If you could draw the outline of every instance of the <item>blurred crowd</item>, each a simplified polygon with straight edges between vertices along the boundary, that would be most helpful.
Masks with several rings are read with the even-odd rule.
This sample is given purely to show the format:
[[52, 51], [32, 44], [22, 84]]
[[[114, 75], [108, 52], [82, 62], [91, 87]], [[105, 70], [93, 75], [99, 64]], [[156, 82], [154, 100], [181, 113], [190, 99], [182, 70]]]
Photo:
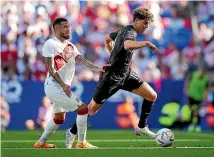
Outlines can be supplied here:
[[6, 131], [6, 127], [7, 128], [9, 124], [11, 119], [10, 114], [10, 108], [9, 104], [8, 104], [3, 96], [1, 96], [0, 99], [1, 111], [0, 109], [1, 117], [1, 127], [0, 129], [2, 132]]
[[[104, 46], [104, 36], [132, 22], [132, 13], [135, 8], [142, 5], [147, 8], [151, 9], [154, 14], [154, 21], [146, 32], [137, 36], [137, 40], [148, 40], [154, 43], [161, 51], [157, 54], [152, 54], [149, 48], [137, 50], [134, 54], [131, 68], [137, 72], [144, 80], [152, 82], [162, 79], [183, 79], [186, 73], [197, 69], [197, 65], [202, 65], [207, 70], [214, 70], [214, 42], [213, 38], [214, 26], [213, 17], [214, 19], [214, 1], [205, 2], [172, 1], [157, 1], [153, 2], [141, 1], [129, 1], [119, 0], [115, 1], [111, 0], [107, 2], [103, 1], [48, 1], [36, 0], [32, 1], [28, 1], [11, 1], [0, 2], [2, 7], [1, 14], [1, 59], [2, 79], [7, 80], [27, 80], [44, 81], [47, 71], [47, 69], [41, 58], [42, 54], [41, 50], [44, 43], [47, 39], [53, 36], [52, 23], [55, 18], [60, 17], [64, 17], [68, 19], [72, 27], [72, 35], [71, 42], [77, 46], [82, 55], [89, 60], [96, 64], [100, 65], [106, 63], [109, 57], [108, 53]], [[99, 75], [79, 65], [76, 68], [76, 79], [81, 80], [97, 80]]]
[[45, 96], [42, 98], [41, 105], [38, 109], [37, 119], [36, 120], [30, 119], [26, 120], [25, 125], [25, 126], [28, 130], [43, 129], [45, 128], [48, 123], [53, 117], [53, 105], [51, 101], [48, 97]]

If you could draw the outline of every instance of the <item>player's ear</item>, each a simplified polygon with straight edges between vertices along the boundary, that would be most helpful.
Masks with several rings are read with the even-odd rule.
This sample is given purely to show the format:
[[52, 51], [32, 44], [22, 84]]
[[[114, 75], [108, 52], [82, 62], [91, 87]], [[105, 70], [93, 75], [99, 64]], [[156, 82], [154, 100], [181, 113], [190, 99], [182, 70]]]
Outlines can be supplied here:
[[59, 25], [57, 25], [54, 27], [54, 31], [57, 32], [59, 29]]
[[138, 24], [140, 21], [140, 19], [136, 18], [134, 22], [136, 24]]

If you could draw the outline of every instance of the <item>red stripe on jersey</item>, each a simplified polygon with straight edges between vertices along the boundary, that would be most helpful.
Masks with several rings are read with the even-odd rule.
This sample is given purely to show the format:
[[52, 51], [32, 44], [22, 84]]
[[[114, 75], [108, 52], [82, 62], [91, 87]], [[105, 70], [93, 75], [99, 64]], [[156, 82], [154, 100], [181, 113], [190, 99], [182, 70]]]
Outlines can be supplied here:
[[67, 62], [68, 64], [68, 62], [71, 58], [74, 52], [74, 48], [72, 44], [68, 44], [64, 49], [63, 52], [58, 55], [54, 57], [54, 67], [57, 71], [63, 67]]
[[54, 57], [54, 67], [56, 71], [57, 69], [57, 71], [63, 67], [67, 62], [66, 60], [59, 55], [58, 55]]

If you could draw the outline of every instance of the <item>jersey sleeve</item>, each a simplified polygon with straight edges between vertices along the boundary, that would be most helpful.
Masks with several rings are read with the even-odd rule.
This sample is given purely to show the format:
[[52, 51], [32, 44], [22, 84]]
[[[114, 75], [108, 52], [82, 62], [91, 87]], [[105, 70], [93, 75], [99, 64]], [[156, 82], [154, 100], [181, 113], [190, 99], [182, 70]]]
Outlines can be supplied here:
[[128, 30], [126, 30], [124, 34], [124, 41], [127, 40], [131, 40], [135, 41], [136, 39], [136, 34], [137, 36], [136, 32], [130, 29]]
[[42, 53], [44, 57], [54, 57], [54, 47], [49, 43], [51, 42], [46, 41], [44, 44], [43, 48], [42, 49]]
[[115, 40], [118, 32], [119, 31], [110, 33], [110, 38], [113, 40]]

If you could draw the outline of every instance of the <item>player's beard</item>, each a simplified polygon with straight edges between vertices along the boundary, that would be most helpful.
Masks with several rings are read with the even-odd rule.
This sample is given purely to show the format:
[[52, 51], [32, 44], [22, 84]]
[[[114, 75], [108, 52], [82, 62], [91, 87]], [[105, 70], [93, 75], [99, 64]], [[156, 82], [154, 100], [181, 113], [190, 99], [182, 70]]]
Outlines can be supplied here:
[[61, 32], [60, 35], [61, 38], [68, 39], [70, 38], [70, 34], [66, 35], [65, 34]]

